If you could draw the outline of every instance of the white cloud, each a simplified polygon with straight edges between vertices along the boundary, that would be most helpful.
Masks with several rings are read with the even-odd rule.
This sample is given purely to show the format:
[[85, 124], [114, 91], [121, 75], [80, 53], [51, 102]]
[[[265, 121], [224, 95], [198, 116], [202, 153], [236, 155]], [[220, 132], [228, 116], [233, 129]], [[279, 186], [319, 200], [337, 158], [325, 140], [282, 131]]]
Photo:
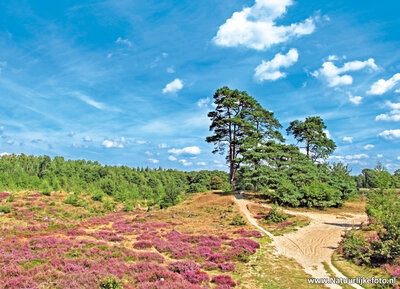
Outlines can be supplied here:
[[358, 105], [362, 103], [363, 97], [359, 96], [354, 96], [349, 92], [347, 93], [349, 97], [349, 101], [356, 105]]
[[383, 156], [383, 154], [377, 154], [378, 159], [379, 158], [382, 158]]
[[166, 144], [162, 143], [163, 144], [159, 144], [158, 147], [162, 149], [164, 149], [170, 147]]
[[159, 160], [150, 158], [149, 160], [148, 158], [148, 161], [154, 164], [160, 163], [159, 162]]
[[371, 144], [368, 144], [364, 146], [364, 149], [367, 150], [373, 149], [375, 146]]
[[400, 93], [400, 89], [396, 89], [395, 92], [396, 93]]
[[286, 73], [280, 71], [281, 68], [286, 68], [291, 66], [298, 61], [298, 51], [294, 48], [289, 50], [289, 52], [285, 55], [279, 53], [275, 55], [273, 59], [267, 62], [263, 60], [261, 64], [256, 67], [254, 78], [261, 82], [267, 80], [275, 81], [281, 78], [286, 78]]
[[391, 78], [386, 81], [387, 80], [381, 79], [379, 80], [373, 84], [372, 85], [369, 91], [367, 91], [367, 94], [376, 95], [381, 95], [387, 92], [393, 88], [399, 81], [400, 83], [400, 73], [397, 73]]
[[327, 59], [329, 60], [327, 61], [335, 61], [340, 59], [335, 55], [331, 55], [330, 56], [329, 55]]
[[154, 154], [149, 151], [146, 151], [145, 154], [149, 156], [152, 156]]
[[102, 144], [105, 148], [124, 148], [124, 145], [121, 143], [117, 141], [113, 141], [108, 139], [106, 140], [104, 140]]
[[398, 160], [400, 161], [400, 156], [398, 156], [397, 159]]
[[393, 110], [400, 110], [400, 103], [393, 103], [389, 101], [386, 102], [386, 106], [387, 106]]
[[253, 6], [244, 8], [239, 12], [233, 13], [232, 17], [226, 20], [224, 24], [220, 26], [216, 36], [213, 39], [218, 46], [233, 47], [242, 46], [258, 50], [263, 50], [280, 43], [285, 42], [292, 38], [313, 33], [315, 29], [313, 18], [309, 18], [300, 23], [296, 23], [286, 26], [277, 26], [275, 20], [286, 14], [287, 8], [293, 4], [293, 0], [256, 0]]
[[169, 74], [175, 73], [175, 70], [173, 66], [171, 66], [167, 68], [167, 73], [171, 73]]
[[184, 166], [188, 166], [192, 165], [192, 162], [188, 162], [187, 160], [183, 159], [179, 160], [179, 162], [181, 162]]
[[139, 144], [146, 144], [147, 142], [148, 141], [141, 140], [137, 140], [136, 143]]
[[186, 154], [197, 155], [201, 153], [201, 151], [199, 147], [195, 146], [190, 146], [192, 147], [186, 147], [182, 149], [175, 149], [175, 148], [168, 150], [168, 152], [177, 155]]
[[201, 99], [197, 102], [197, 106], [200, 108], [207, 107], [211, 100], [209, 99], [211, 98], [206, 97], [208, 98]]
[[391, 113], [381, 114], [377, 116], [376, 117], [376, 121], [395, 121], [400, 121], [400, 103], [393, 103], [389, 101], [387, 101], [386, 104], [386, 106], [392, 109], [390, 112]]
[[345, 159], [350, 160], [358, 160], [364, 158], [369, 158], [369, 156], [365, 154], [358, 154], [354, 155], [347, 155], [346, 154]]
[[396, 121], [394, 122], [400, 121], [400, 113], [396, 114], [390, 113], [392, 114], [381, 114], [377, 116], [376, 117], [376, 121]]
[[324, 132], [327, 137], [327, 138], [332, 139], [332, 136], [330, 132], [328, 131], [330, 130], [325, 130], [322, 132]]
[[168, 160], [173, 161], [177, 161], [177, 158], [173, 156], [169, 156], [168, 159]]
[[205, 166], [208, 164], [205, 162], [197, 162], [196, 164], [200, 166]]
[[81, 100], [89, 105], [90, 105], [100, 110], [102, 110], [106, 109], [106, 105], [100, 102], [96, 101], [90, 97], [81, 93], [76, 93], [76, 96]]
[[382, 137], [388, 140], [391, 140], [400, 138], [400, 129], [394, 129], [392, 130], [386, 130], [378, 134], [378, 136]]
[[347, 137], [343, 137], [343, 141], [350, 143], [354, 142], [353, 141], [353, 137], [349, 137], [345, 136]]
[[86, 136], [82, 139], [86, 142], [91, 142], [92, 140], [90, 136]]
[[0, 153], [0, 157], [6, 156], [10, 155], [10, 153], [4, 152], [2, 153]]
[[176, 80], [171, 81], [173, 82], [167, 84], [163, 91], [164, 94], [169, 93], [175, 93], [182, 89], [184, 85], [183, 84], [182, 80], [181, 80], [178, 78], [174, 79]]
[[358, 61], [358, 60], [345, 63], [341, 68], [337, 67], [334, 63], [329, 61], [323, 63], [322, 67], [318, 70], [313, 72], [312, 75], [316, 77], [321, 77], [327, 81], [329, 86], [331, 87], [343, 85], [349, 85], [353, 83], [353, 79], [351, 75], [345, 74], [344, 73], [361, 70], [365, 68], [369, 68], [372, 70], [377, 70], [378, 68], [373, 58], [371, 58], [365, 61]]
[[118, 37], [116, 41], [115, 42], [115, 43], [120, 44], [126, 45], [130, 47], [131, 45], [132, 47], [132, 42], [127, 39], [123, 39], [120, 37]]

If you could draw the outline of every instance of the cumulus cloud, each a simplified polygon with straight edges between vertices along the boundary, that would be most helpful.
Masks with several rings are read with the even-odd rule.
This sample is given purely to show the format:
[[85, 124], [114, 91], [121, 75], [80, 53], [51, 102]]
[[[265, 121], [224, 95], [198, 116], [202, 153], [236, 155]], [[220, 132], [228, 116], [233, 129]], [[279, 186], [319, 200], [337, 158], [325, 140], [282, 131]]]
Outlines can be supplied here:
[[389, 114], [381, 114], [377, 116], [376, 117], [376, 121], [396, 121], [394, 122], [400, 121], [400, 113], [395, 113], [397, 114], [391, 113]]
[[218, 46], [233, 47], [242, 46], [257, 50], [265, 50], [273, 45], [285, 42], [293, 38], [313, 33], [315, 29], [314, 21], [311, 17], [299, 23], [294, 23], [287, 26], [280, 26], [276, 25], [275, 20], [283, 16], [287, 12], [287, 7], [293, 5], [293, 0], [256, 0], [253, 6], [244, 8], [239, 12], [235, 12], [224, 24], [220, 26], [216, 36], [212, 39]]
[[383, 156], [383, 154], [377, 154], [378, 159], [379, 158], [382, 158]]
[[358, 105], [362, 103], [363, 97], [359, 96], [354, 96], [349, 92], [347, 93], [349, 97], [349, 101], [356, 105]]
[[371, 144], [368, 144], [364, 146], [364, 149], [367, 150], [373, 149], [375, 146]]
[[400, 129], [393, 129], [391, 130], [386, 130], [378, 134], [378, 136], [382, 137], [388, 140], [400, 139]]
[[199, 147], [195, 146], [190, 146], [192, 147], [186, 147], [182, 149], [175, 149], [175, 148], [168, 150], [168, 152], [177, 155], [186, 154], [193, 155], [197, 155], [201, 153], [201, 151]]
[[378, 68], [373, 58], [371, 58], [365, 61], [358, 61], [358, 60], [345, 63], [341, 68], [337, 67], [333, 62], [329, 61], [323, 63], [322, 67], [318, 70], [313, 72], [312, 75], [316, 77], [320, 77], [326, 80], [329, 86], [332, 87], [344, 85], [349, 85], [353, 83], [353, 79], [351, 75], [345, 74], [345, 73], [362, 70], [362, 69], [369, 68], [372, 70], [377, 70]]
[[357, 160], [365, 158], [369, 158], [370, 157], [366, 154], [357, 154], [355, 155], [346, 155], [345, 158], [347, 160]]
[[90, 136], [86, 136], [82, 139], [86, 142], [91, 142], [92, 140]]
[[148, 151], [146, 151], [145, 154], [149, 156], [152, 156], [154, 154], [152, 152]]
[[150, 158], [149, 160], [148, 158], [148, 161], [154, 164], [160, 163], [159, 162], [159, 160]]
[[168, 160], [173, 161], [177, 161], [177, 158], [173, 156], [169, 156], [168, 159]]
[[118, 37], [116, 41], [115, 42], [115, 43], [120, 44], [122, 44], [130, 47], [131, 45], [132, 47], [132, 42], [127, 39], [123, 39], [120, 37]]
[[121, 142], [117, 141], [114, 141], [112, 140], [107, 139], [103, 141], [102, 144], [105, 148], [124, 148], [124, 146]]
[[199, 166], [205, 166], [208, 164], [205, 162], [197, 162], [196, 164]]
[[176, 79], [166, 85], [166, 86], [163, 90], [163, 92], [164, 94], [169, 93], [175, 93], [182, 89], [184, 85], [183, 84], [182, 80], [181, 80], [178, 78], [176, 78]]
[[347, 137], [343, 137], [343, 141], [350, 143], [354, 142], [353, 141], [353, 137], [349, 137], [345, 136]]
[[273, 59], [269, 61], [263, 61], [260, 65], [256, 67], [254, 78], [261, 82], [267, 80], [274, 81], [286, 77], [286, 73], [280, 71], [281, 68], [287, 68], [291, 66], [298, 61], [298, 51], [294, 48], [289, 50], [287, 54], [284, 55], [279, 53], [275, 55]]
[[400, 83], [400, 73], [397, 73], [391, 78], [387, 80], [381, 79], [377, 81], [373, 84], [372, 85], [369, 91], [367, 91], [367, 94], [374, 95], [381, 95], [387, 92], [393, 88], [399, 81]]
[[10, 155], [10, 153], [4, 152], [2, 153], [0, 153], [0, 157], [6, 156]]
[[211, 100], [209, 99], [211, 98], [206, 97], [208, 98], [201, 99], [197, 102], [197, 106], [200, 108], [202, 108], [207, 107]]
[[161, 144], [159, 144], [158, 147], [162, 149], [168, 148], [168, 145], [163, 143]]
[[392, 109], [389, 113], [383, 114], [376, 116], [376, 121], [396, 121], [394, 122], [400, 121], [400, 103], [393, 103], [389, 101], [387, 101], [386, 104], [386, 106]]
[[146, 144], [147, 142], [148, 141], [141, 140], [137, 140], [136, 143], [139, 144]]
[[171, 73], [169, 74], [175, 73], [175, 70], [173, 66], [171, 66], [167, 68], [167, 73]]

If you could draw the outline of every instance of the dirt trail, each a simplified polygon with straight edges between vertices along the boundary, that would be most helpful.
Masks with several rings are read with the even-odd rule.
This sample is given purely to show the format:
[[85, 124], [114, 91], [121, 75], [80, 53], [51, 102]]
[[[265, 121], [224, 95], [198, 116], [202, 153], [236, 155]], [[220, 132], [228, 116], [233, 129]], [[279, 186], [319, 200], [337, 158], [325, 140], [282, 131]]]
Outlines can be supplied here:
[[[242, 194], [237, 194], [235, 201], [243, 214], [245, 215], [249, 222], [270, 237], [273, 241], [272, 245], [276, 248], [276, 254], [295, 259], [298, 263], [302, 265], [305, 271], [314, 278], [331, 278], [324, 268], [322, 263], [326, 262], [334, 273], [339, 278], [347, 278], [331, 264], [331, 257], [341, 239], [342, 232], [354, 225], [358, 225], [367, 219], [367, 215], [359, 215], [346, 213], [345, 216], [338, 214], [327, 214], [312, 212], [295, 212], [288, 210], [282, 210], [286, 213], [296, 215], [302, 215], [310, 218], [311, 222], [308, 226], [298, 229], [298, 231], [291, 232], [282, 236], [275, 236], [262, 228], [257, 224], [257, 220], [252, 217], [247, 207], [252, 202], [242, 198]], [[332, 284], [326, 286], [330, 288], [343, 288], [338, 285]], [[361, 286], [354, 284], [353, 287], [362, 289]]]

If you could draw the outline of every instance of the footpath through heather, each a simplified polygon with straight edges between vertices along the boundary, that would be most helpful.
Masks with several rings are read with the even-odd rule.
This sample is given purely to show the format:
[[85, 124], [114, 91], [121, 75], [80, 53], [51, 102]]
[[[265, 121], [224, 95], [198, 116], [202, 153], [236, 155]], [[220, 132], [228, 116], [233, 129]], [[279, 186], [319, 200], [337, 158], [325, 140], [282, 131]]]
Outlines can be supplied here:
[[[310, 224], [293, 232], [288, 233], [282, 236], [275, 236], [258, 225], [257, 220], [252, 217], [247, 206], [255, 203], [243, 198], [243, 194], [236, 194], [235, 201], [241, 211], [246, 217], [250, 223], [267, 235], [273, 240], [272, 244], [275, 248], [276, 254], [295, 259], [305, 269], [303, 270], [314, 278], [330, 278], [328, 277], [347, 278], [332, 265], [331, 258], [334, 251], [340, 242], [342, 233], [348, 228], [359, 225], [367, 219], [367, 215], [353, 214], [348, 213], [344, 214], [333, 214], [313, 212], [296, 212], [284, 209], [283, 211], [288, 214], [298, 215], [302, 215], [311, 219]], [[331, 276], [324, 268], [323, 263], [328, 264], [335, 276]], [[330, 288], [342, 288], [341, 286], [332, 284], [325, 285]], [[351, 287], [363, 289], [361, 286], [355, 284]], [[270, 206], [262, 205], [268, 208]]]

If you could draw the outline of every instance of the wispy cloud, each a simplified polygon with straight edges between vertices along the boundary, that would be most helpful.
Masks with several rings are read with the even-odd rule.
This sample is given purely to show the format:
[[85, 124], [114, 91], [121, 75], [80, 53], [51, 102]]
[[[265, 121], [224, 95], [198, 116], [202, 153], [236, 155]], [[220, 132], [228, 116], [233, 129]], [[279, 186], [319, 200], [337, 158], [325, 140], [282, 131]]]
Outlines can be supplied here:
[[120, 44], [122, 44], [130, 47], [131, 46], [133, 45], [131, 41], [128, 39], [124, 39], [120, 37], [118, 37], [116, 41], [115, 42], [115, 43]]

